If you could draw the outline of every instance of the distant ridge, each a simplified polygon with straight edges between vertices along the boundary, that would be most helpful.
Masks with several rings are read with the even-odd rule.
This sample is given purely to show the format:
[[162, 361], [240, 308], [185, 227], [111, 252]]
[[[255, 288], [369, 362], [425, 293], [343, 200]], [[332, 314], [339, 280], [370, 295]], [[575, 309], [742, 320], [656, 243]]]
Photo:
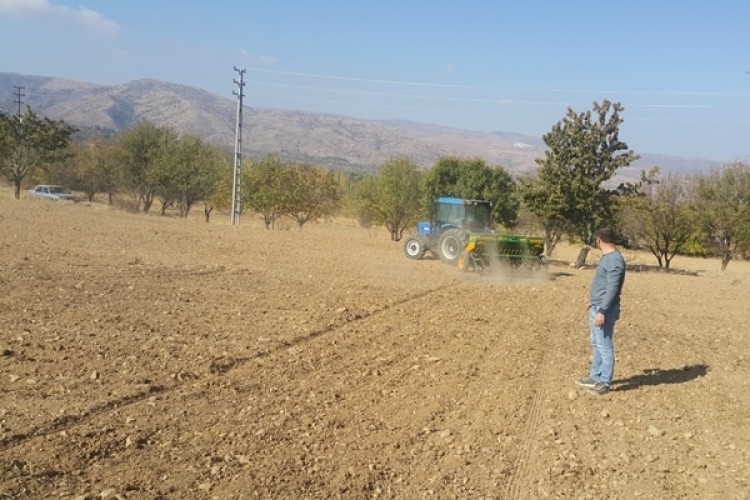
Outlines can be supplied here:
[[[244, 109], [243, 144], [246, 155], [257, 157], [273, 152], [288, 161], [327, 165], [333, 168], [355, 171], [371, 171], [390, 157], [405, 157], [424, 167], [429, 167], [442, 155], [481, 157], [490, 165], [501, 165], [516, 176], [536, 170], [535, 158], [543, 157], [545, 147], [541, 138], [506, 132], [479, 132], [399, 120], [364, 120], [335, 115], [276, 109], [248, 108]], [[145, 120], [172, 127], [179, 132], [197, 135], [214, 144], [230, 147], [234, 144], [236, 101], [197, 88], [155, 80], [138, 80], [119, 85], [101, 85], [43, 76], [0, 73], [0, 111], [14, 112], [13, 85], [24, 85], [25, 101], [37, 113], [81, 127], [96, 127], [117, 132]], [[621, 176], [637, 178], [640, 171], [658, 165], [666, 172], [692, 172], [706, 170], [717, 164], [711, 161], [637, 152], [643, 157]]]

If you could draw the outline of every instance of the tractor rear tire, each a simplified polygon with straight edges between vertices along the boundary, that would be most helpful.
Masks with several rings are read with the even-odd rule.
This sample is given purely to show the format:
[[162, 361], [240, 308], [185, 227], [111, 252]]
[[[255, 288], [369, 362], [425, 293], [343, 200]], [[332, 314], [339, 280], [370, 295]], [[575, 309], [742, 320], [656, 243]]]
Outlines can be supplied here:
[[446, 231], [439, 238], [437, 247], [440, 258], [445, 263], [455, 265], [460, 254], [462, 253], [468, 242], [468, 235], [464, 230], [454, 228]]
[[404, 244], [404, 252], [407, 258], [415, 260], [419, 260], [422, 259], [427, 249], [427, 243], [426, 238], [420, 235], [413, 235], [406, 240]]

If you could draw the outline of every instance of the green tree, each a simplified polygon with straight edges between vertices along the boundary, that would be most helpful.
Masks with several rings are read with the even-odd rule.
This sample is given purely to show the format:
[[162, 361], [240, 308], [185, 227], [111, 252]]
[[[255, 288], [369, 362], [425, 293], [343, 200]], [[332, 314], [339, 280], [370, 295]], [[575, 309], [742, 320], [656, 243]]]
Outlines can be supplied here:
[[427, 173], [425, 181], [426, 207], [440, 196], [451, 196], [466, 199], [480, 199], [490, 201], [493, 207], [493, 217], [495, 221], [507, 227], [513, 227], [517, 222], [519, 201], [515, 193], [515, 184], [509, 173], [502, 167], [490, 167], [480, 158], [461, 158], [453, 156], [443, 156], [438, 159], [432, 169]]
[[117, 142], [120, 162], [122, 166], [124, 180], [132, 191], [136, 201], [136, 209], [148, 213], [155, 198], [162, 175], [159, 170], [159, 165], [170, 152], [172, 147], [179, 140], [177, 135], [170, 127], [160, 127], [148, 122], [143, 122], [119, 134]]
[[384, 225], [388, 230], [392, 241], [400, 241], [405, 229], [416, 222], [421, 212], [421, 201], [423, 197], [422, 175], [414, 163], [406, 159], [389, 159], [382, 165], [377, 174], [365, 178], [354, 186], [353, 198], [359, 209], [360, 213], [366, 213], [374, 223]]
[[544, 231], [545, 257], [551, 257], [556, 246], [562, 238], [568, 228], [567, 220], [563, 216], [566, 206], [566, 199], [564, 195], [564, 188], [554, 182], [553, 169], [549, 168], [539, 168], [537, 174], [537, 178], [523, 178], [519, 180], [519, 189], [525, 206], [531, 214], [537, 218]]
[[273, 229], [276, 220], [283, 214], [287, 192], [287, 168], [281, 161], [277, 155], [270, 154], [257, 163], [247, 163], [243, 166], [241, 191], [243, 207], [260, 214], [263, 218], [266, 229]]
[[694, 192], [701, 223], [707, 238], [718, 250], [721, 256], [721, 270], [724, 271], [735, 253], [747, 251], [750, 246], [750, 167], [747, 163], [737, 162], [720, 169], [713, 169], [709, 175], [702, 175], [695, 178]]
[[231, 207], [233, 172], [233, 166], [228, 158], [222, 164], [219, 169], [218, 178], [213, 190], [204, 201], [204, 208], [205, 222], [209, 222], [211, 213], [215, 210], [229, 210]]
[[[544, 159], [536, 159], [539, 165], [536, 181], [526, 185], [523, 191], [523, 198], [529, 209], [544, 221], [545, 238], [549, 243], [554, 242], [561, 227], [568, 228], [585, 243], [592, 244], [595, 231], [598, 226], [612, 224], [617, 206], [612, 192], [603, 187], [615, 174], [618, 169], [629, 165], [639, 157], [619, 138], [619, 128], [623, 121], [620, 115], [624, 108], [619, 104], [604, 100], [601, 104], [593, 102], [593, 111], [578, 113], [571, 109], [543, 138], [547, 148]], [[582, 266], [590, 248], [586, 245], [582, 250], [577, 263]]]
[[69, 145], [71, 154], [62, 167], [56, 169], [54, 177], [55, 182], [69, 186], [71, 189], [84, 192], [88, 200], [92, 202], [97, 192], [107, 193], [109, 205], [113, 204], [113, 198], [119, 177], [119, 169], [115, 154], [115, 149], [110, 140], [102, 137], [93, 137], [86, 142], [73, 142]]
[[167, 207], [175, 205], [179, 208], [180, 217], [187, 217], [192, 206], [197, 202], [209, 198], [215, 189], [219, 178], [223, 158], [220, 150], [213, 146], [206, 144], [197, 136], [185, 136], [170, 145], [157, 159], [155, 165], [158, 181], [157, 191], [162, 200], [162, 216]]
[[338, 209], [340, 199], [337, 181], [329, 170], [321, 167], [300, 166], [285, 170], [286, 188], [281, 209], [282, 213], [291, 217], [296, 221], [300, 230], [307, 222], [319, 220], [333, 216]]
[[67, 148], [69, 140], [75, 129], [61, 120], [55, 121], [45, 117], [40, 119], [28, 106], [26, 112], [19, 115], [8, 115], [0, 114], [0, 173], [8, 179], [14, 186], [14, 195], [16, 199], [20, 198], [21, 185], [24, 179], [31, 174], [38, 168], [48, 168], [52, 165], [63, 160], [68, 152]]

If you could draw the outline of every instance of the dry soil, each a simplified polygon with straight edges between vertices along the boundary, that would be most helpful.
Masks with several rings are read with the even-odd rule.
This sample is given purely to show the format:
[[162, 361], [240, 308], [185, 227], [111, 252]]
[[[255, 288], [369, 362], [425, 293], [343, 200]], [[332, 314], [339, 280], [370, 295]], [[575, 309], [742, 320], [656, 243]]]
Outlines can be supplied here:
[[[589, 352], [585, 305], [593, 270], [569, 267], [579, 249], [563, 245], [546, 275], [501, 274], [493, 276], [464, 274], [435, 260], [410, 261], [383, 230], [361, 228], [349, 220], [306, 225], [303, 230], [268, 230], [248, 215], [235, 227], [224, 214], [205, 224], [198, 213], [186, 219], [129, 213], [97, 203], [55, 203], [13, 199], [10, 189], [0, 189], [0, 498], [487, 498], [750, 498], [750, 356], [750, 262], [732, 262], [723, 274], [717, 261], [676, 257], [672, 265], [685, 273], [660, 273], [636, 266], [656, 263], [648, 254], [623, 251], [633, 268], [625, 280], [622, 318], [616, 326], [616, 381], [610, 394], [597, 398], [575, 387], [572, 381], [588, 372]], [[600, 256], [592, 250], [590, 265]]]

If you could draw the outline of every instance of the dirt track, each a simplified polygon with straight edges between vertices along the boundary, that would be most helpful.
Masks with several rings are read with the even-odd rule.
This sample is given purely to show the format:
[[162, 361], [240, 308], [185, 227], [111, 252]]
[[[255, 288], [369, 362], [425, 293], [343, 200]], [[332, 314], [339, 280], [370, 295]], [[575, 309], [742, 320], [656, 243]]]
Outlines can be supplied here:
[[[268, 231], [248, 216], [235, 228], [224, 215], [211, 222], [130, 214], [98, 205], [15, 201], [4, 187], [0, 200], [0, 498], [368, 498], [750, 498], [750, 311], [750, 262], [733, 262], [722, 275], [718, 262], [675, 258], [675, 268], [703, 271], [697, 276], [631, 271], [625, 283], [623, 316], [616, 329], [617, 358], [615, 391], [599, 399], [573, 387], [573, 379], [587, 373], [589, 352], [584, 309], [592, 271], [552, 265], [547, 279], [466, 275], [435, 260], [409, 261], [383, 231], [362, 229], [351, 223], [309, 224], [304, 230]], [[654, 263], [648, 256], [624, 252], [630, 263]], [[571, 261], [578, 249], [562, 248], [556, 257]]]

